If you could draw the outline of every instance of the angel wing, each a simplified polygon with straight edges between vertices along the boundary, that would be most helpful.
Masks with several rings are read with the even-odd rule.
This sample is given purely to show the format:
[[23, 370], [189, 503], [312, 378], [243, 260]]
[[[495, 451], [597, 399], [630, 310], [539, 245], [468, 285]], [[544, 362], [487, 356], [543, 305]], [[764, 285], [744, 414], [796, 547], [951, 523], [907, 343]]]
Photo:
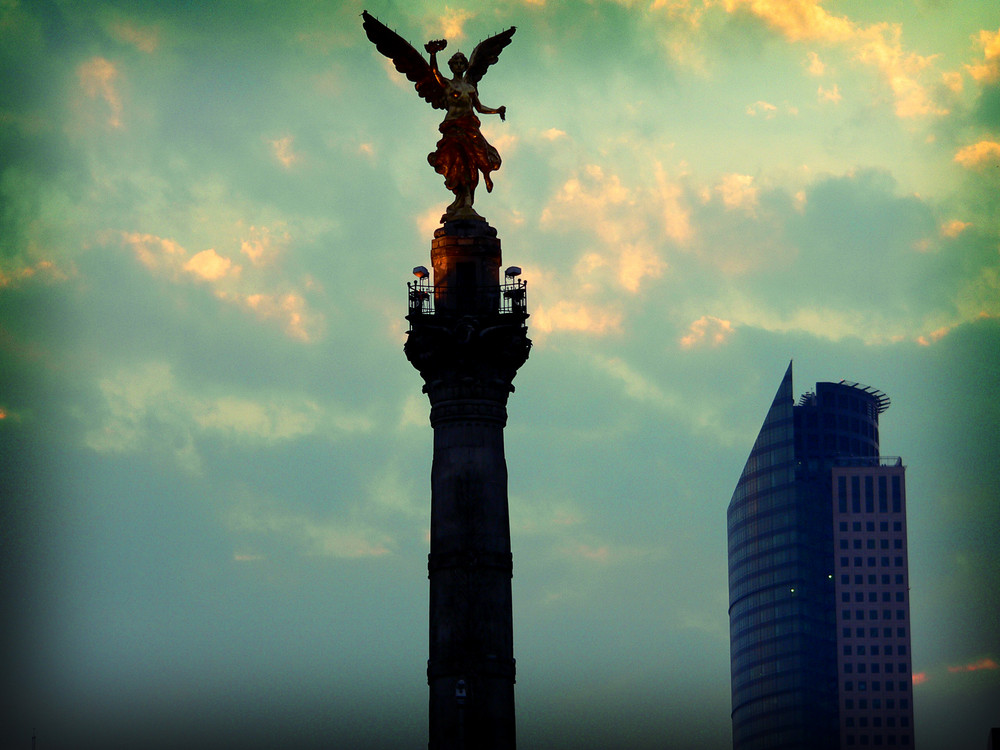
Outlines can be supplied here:
[[415, 85], [417, 93], [436, 109], [447, 109], [446, 94], [444, 89], [435, 77], [429, 64], [419, 52], [403, 38], [373, 17], [367, 11], [363, 11], [363, 26], [369, 39], [380, 53], [391, 59], [396, 69]]
[[511, 41], [517, 27], [513, 27], [482, 41], [475, 47], [469, 62], [469, 67], [465, 76], [466, 80], [477, 86], [489, 67], [497, 61], [500, 53]]

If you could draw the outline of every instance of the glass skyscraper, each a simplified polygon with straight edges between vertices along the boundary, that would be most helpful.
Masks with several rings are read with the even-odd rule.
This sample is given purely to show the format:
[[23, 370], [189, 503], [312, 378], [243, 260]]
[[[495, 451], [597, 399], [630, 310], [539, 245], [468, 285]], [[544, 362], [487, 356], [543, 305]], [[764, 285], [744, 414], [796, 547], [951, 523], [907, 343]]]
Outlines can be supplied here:
[[729, 504], [728, 529], [733, 740], [735, 750], [797, 748], [816, 750], [865, 746], [913, 747], [904, 471], [900, 458], [880, 456], [878, 421], [890, 402], [882, 392], [852, 382], [820, 383], [794, 403], [791, 363], [781, 382]]

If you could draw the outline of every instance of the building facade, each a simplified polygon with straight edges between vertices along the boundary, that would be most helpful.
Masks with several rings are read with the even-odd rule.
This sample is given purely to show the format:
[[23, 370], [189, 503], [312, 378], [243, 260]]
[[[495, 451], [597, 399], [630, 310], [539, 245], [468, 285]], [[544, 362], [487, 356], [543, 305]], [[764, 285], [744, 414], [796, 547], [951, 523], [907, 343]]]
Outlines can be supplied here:
[[900, 458], [880, 456], [879, 417], [889, 406], [888, 396], [874, 389], [850, 382], [820, 383], [794, 403], [791, 363], [781, 382], [729, 504], [728, 527], [733, 740], [735, 750], [794, 748], [913, 747], [913, 730], [904, 469]]

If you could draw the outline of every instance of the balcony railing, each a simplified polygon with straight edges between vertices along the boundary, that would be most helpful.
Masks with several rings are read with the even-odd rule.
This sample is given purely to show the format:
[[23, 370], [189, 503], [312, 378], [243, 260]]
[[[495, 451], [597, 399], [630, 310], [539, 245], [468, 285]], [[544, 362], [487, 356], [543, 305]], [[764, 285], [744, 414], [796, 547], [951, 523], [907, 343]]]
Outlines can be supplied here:
[[438, 287], [423, 280], [408, 282], [408, 315], [434, 315], [436, 310], [442, 313], [456, 312], [466, 307], [465, 303], [471, 301], [474, 311], [481, 312], [527, 316], [526, 303], [526, 290], [527, 282], [520, 279], [515, 279], [498, 285], [457, 289], [449, 287]]
[[891, 467], [902, 466], [902, 458], [898, 456], [858, 457], [839, 456], [834, 459], [834, 464], [838, 466], [857, 467]]

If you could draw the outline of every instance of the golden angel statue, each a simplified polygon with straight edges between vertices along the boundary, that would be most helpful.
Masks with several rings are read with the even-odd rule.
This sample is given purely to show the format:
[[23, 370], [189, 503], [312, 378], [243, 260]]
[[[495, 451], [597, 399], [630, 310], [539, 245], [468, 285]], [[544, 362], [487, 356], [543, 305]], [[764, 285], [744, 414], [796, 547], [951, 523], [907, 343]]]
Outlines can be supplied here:
[[456, 196], [441, 220], [483, 219], [473, 208], [474, 196], [481, 171], [487, 191], [492, 191], [493, 184], [490, 174], [501, 166], [501, 159], [496, 149], [486, 141], [480, 130], [481, 123], [476, 114], [497, 114], [505, 121], [506, 107], [492, 108], [483, 106], [478, 97], [477, 85], [489, 67], [496, 62], [501, 51], [509, 44], [516, 29], [512, 27], [479, 43], [475, 48], [469, 60], [459, 51], [448, 62], [453, 78], [447, 78], [439, 71], [436, 54], [447, 47], [447, 40], [432, 40], [424, 48], [430, 55], [429, 62], [410, 44], [364, 10], [363, 25], [367, 35], [379, 52], [392, 60], [396, 69], [414, 83], [418, 94], [435, 108], [447, 110], [439, 129], [441, 136], [434, 152], [428, 155], [428, 161], [445, 179], [445, 185]]

